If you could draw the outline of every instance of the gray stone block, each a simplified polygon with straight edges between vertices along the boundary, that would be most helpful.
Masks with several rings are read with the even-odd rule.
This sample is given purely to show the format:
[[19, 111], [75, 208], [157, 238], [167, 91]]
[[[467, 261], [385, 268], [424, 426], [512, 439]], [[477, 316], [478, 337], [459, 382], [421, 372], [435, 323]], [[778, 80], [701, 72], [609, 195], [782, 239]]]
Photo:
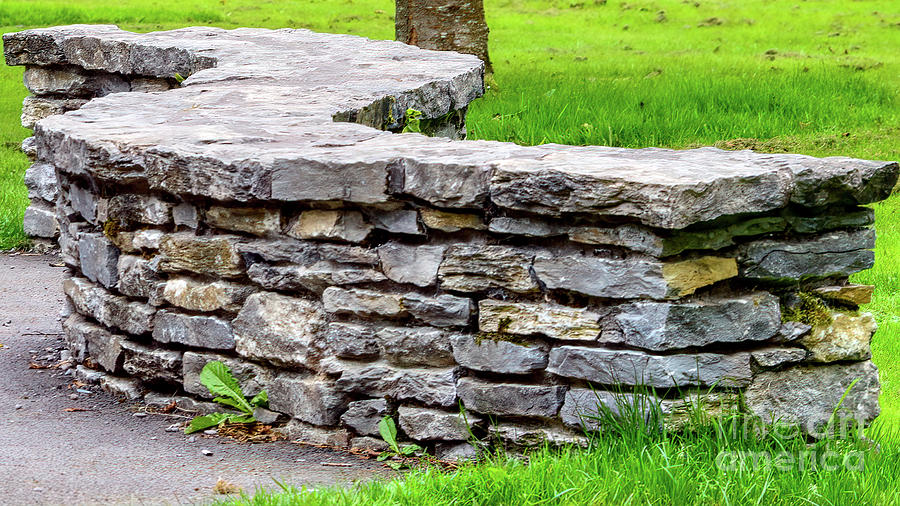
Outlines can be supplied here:
[[862, 229], [855, 231], [838, 231], [807, 239], [781, 240], [763, 240], [750, 243], [741, 248], [740, 265], [741, 275], [746, 278], [770, 281], [789, 282], [814, 278], [837, 277], [846, 277], [852, 274], [872, 267], [874, 262], [875, 231], [870, 229]]
[[388, 407], [387, 402], [383, 399], [367, 399], [348, 403], [348, 408], [341, 417], [341, 422], [352, 429], [358, 434], [366, 436], [380, 436], [378, 425], [381, 420], [388, 415]]
[[273, 380], [268, 389], [269, 405], [272, 410], [289, 414], [302, 421], [316, 425], [336, 425], [340, 420], [341, 414], [347, 409], [348, 399], [346, 395], [320, 379], [285, 375], [283, 374]]
[[363, 317], [378, 317], [395, 318], [405, 316], [407, 312], [402, 303], [402, 295], [359, 289], [344, 289], [336, 287], [331, 287], [324, 290], [322, 297], [325, 311], [336, 314], [351, 314]]
[[328, 349], [336, 356], [342, 358], [361, 359], [378, 357], [380, 350], [376, 330], [372, 325], [335, 322], [329, 324], [325, 336]]
[[24, 215], [23, 226], [25, 234], [30, 237], [45, 238], [55, 238], [59, 233], [59, 228], [56, 213], [49, 205], [39, 201], [34, 201], [25, 211]]
[[548, 346], [538, 343], [527, 344], [486, 337], [480, 337], [463, 334], [454, 334], [452, 341], [453, 355], [458, 364], [466, 368], [489, 373], [510, 374], [527, 374], [544, 369], [548, 362]]
[[99, 286], [93, 284], [83, 278], [74, 277], [65, 280], [63, 285], [64, 291], [78, 312], [84, 315], [89, 316], [107, 327], [118, 328], [127, 333], [135, 335], [145, 334], [152, 330], [155, 309], [149, 305], [130, 301], [126, 297], [116, 296]]
[[191, 394], [210, 399], [215, 397], [201, 381], [200, 376], [204, 366], [211, 361], [220, 361], [227, 367], [238, 382], [244, 394], [251, 397], [267, 389], [274, 376], [271, 371], [252, 362], [214, 353], [205, 353], [186, 351], [183, 356], [183, 382], [185, 391]]
[[179, 385], [183, 384], [182, 361], [183, 352], [150, 347], [130, 341], [122, 340], [121, 345], [124, 357], [122, 368], [127, 374], [155, 384], [159, 382]]
[[386, 359], [395, 365], [408, 367], [421, 366], [433, 366], [437, 367], [453, 365], [454, 361], [450, 343], [451, 335], [444, 331], [429, 327], [385, 327], [376, 331], [376, 335]]
[[552, 418], [556, 416], [562, 404], [566, 387], [550, 385], [530, 385], [506, 383], [495, 383], [469, 377], [465, 377], [460, 379], [457, 385], [457, 392], [467, 411], [488, 415], [509, 416], [530, 416]]
[[438, 269], [441, 263], [446, 248], [442, 246], [431, 246], [427, 245], [421, 246], [407, 245], [394, 242], [390, 242], [378, 247], [378, 255], [386, 277], [397, 283], [408, 283], [423, 287], [433, 286], [437, 281]]
[[232, 324], [237, 353], [244, 357], [256, 360], [263, 360], [281, 365], [309, 367], [321, 354], [321, 341], [326, 329], [327, 321], [319, 303], [304, 299], [264, 292], [251, 295]]
[[482, 420], [474, 414], [463, 414], [459, 412], [449, 412], [435, 409], [401, 406], [398, 411], [399, 426], [412, 440], [425, 441], [435, 440], [452, 441], [465, 441], [471, 437], [470, 426], [479, 424]]
[[25, 184], [29, 191], [29, 198], [39, 198], [54, 204], [59, 193], [59, 181], [58, 181], [55, 168], [51, 165], [46, 163], [34, 163], [25, 171]]
[[119, 251], [105, 236], [98, 234], [83, 234], [79, 240], [78, 247], [81, 270], [85, 277], [92, 281], [98, 282], [108, 288], [114, 287], [118, 280], [118, 265]]
[[371, 396], [389, 397], [398, 401], [416, 401], [426, 405], [450, 407], [456, 405], [456, 368], [397, 368], [378, 362], [369, 364], [345, 364], [337, 381], [338, 388], [349, 393]]
[[575, 308], [548, 303], [520, 303], [487, 299], [479, 301], [479, 328], [480, 332], [521, 335], [542, 335], [555, 339], [567, 340], [596, 341], [600, 334], [600, 314], [583, 308]]
[[402, 296], [402, 305], [413, 317], [427, 324], [438, 327], [464, 327], [469, 325], [473, 313], [474, 305], [471, 299], [445, 294], [434, 297], [428, 297], [414, 293], [409, 293]]
[[230, 322], [212, 316], [197, 316], [182, 314], [166, 310], [160, 310], [155, 316], [152, 336], [155, 341], [162, 343], [174, 343], [187, 346], [217, 350], [232, 350], [235, 346], [235, 341]]
[[539, 288], [529, 272], [533, 259], [533, 254], [510, 247], [501, 246], [460, 245], [450, 247], [445, 254], [439, 270], [440, 287], [445, 290], [465, 292], [481, 292], [496, 288], [503, 288], [518, 293], [536, 292]]

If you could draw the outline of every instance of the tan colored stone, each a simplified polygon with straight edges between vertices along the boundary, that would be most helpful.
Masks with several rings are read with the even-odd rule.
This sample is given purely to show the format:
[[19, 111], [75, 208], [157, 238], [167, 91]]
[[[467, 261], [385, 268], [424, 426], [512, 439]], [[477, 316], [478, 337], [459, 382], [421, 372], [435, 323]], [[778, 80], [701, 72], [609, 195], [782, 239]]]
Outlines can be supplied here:
[[253, 288], [224, 281], [204, 282], [185, 277], [172, 277], [166, 282], [163, 294], [166, 301], [171, 304], [188, 310], [208, 312], [224, 309], [231, 311], [238, 311]]
[[160, 270], [167, 272], [175, 272], [184, 271], [228, 277], [237, 277], [243, 273], [243, 263], [237, 249], [240, 238], [235, 236], [221, 235], [204, 237], [196, 236], [191, 232], [177, 233], [166, 236], [160, 241], [160, 251], [163, 257], [160, 263]]
[[549, 303], [517, 303], [494, 300], [482, 300], [479, 304], [479, 329], [483, 332], [495, 332], [522, 335], [541, 334], [554, 339], [573, 340], [596, 340], [600, 334], [599, 315], [586, 309], [573, 308]]
[[363, 215], [357, 211], [333, 210], [310, 210], [302, 212], [300, 216], [293, 224], [287, 232], [289, 236], [302, 239], [315, 239], [338, 240], [350, 242], [362, 242], [375, 227], [365, 222]]
[[871, 313], [865, 313], [855, 316], [834, 311], [831, 324], [816, 327], [798, 342], [810, 351], [809, 361], [827, 363], [848, 360], [855, 361], [866, 360], [871, 357], [870, 341], [877, 328], [876, 322]]
[[230, 230], [245, 232], [260, 236], [278, 233], [281, 228], [280, 211], [262, 208], [241, 208], [217, 206], [212, 206], [206, 213], [206, 222], [214, 227]]
[[679, 297], [692, 294], [698, 289], [738, 275], [737, 259], [708, 256], [698, 258], [664, 264], [662, 270], [664, 278], [669, 286], [670, 295]]
[[480, 216], [473, 214], [448, 212], [427, 208], [423, 208], [420, 212], [421, 217], [426, 227], [447, 232], [456, 232], [463, 229], [485, 230], [487, 227], [483, 222]]
[[826, 299], [846, 304], [857, 306], [870, 303], [874, 289], [874, 285], [859, 285], [852, 284], [844, 286], [836, 286], [822, 287], [815, 290], [817, 294]]

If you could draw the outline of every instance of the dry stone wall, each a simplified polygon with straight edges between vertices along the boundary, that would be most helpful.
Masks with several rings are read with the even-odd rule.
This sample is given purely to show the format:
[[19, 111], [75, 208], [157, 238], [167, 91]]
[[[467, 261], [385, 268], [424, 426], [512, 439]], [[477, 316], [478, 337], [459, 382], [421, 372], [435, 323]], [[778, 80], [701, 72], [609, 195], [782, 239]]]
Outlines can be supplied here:
[[441, 456], [466, 455], [470, 433], [515, 445], [584, 441], [583, 429], [596, 430], [599, 403], [617, 411], [621, 403], [652, 399], [677, 427], [693, 402], [716, 414], [733, 408], [818, 431], [854, 380], [839, 413], [866, 423], [878, 416], [878, 378], [868, 350], [876, 322], [857, 307], [868, 301], [872, 287], [849, 285], [847, 276], [873, 266], [873, 213], [863, 205], [886, 198], [897, 180], [897, 163], [700, 149], [686, 151], [545, 145], [535, 147], [400, 134], [408, 107], [422, 112], [432, 133], [461, 136], [466, 105], [482, 94], [482, 63], [473, 56], [431, 52], [391, 42], [303, 31], [196, 28], [140, 35], [105, 26], [71, 26], [4, 35], [7, 64], [27, 66], [26, 83], [36, 96], [26, 101], [26, 119], [44, 116], [32, 103], [78, 101], [79, 109], [35, 121], [29, 184], [35, 199], [31, 216], [48, 214], [71, 274], [64, 287], [73, 311], [63, 324], [74, 356], [105, 373], [80, 370], [111, 390], [152, 403], [176, 391], [180, 405], [207, 410], [209, 397], [198, 378], [211, 359], [227, 363], [248, 393], [268, 390], [270, 405], [260, 418], [286, 422], [292, 436], [327, 444], [377, 446], [377, 421], [395, 415], [404, 436], [433, 448]]

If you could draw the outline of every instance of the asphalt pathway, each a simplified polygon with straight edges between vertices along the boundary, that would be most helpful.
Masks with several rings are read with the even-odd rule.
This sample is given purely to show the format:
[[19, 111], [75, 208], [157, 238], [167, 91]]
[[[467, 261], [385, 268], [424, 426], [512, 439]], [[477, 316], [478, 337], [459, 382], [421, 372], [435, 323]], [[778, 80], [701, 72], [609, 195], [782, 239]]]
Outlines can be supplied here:
[[[380, 465], [343, 453], [285, 442], [250, 445], [215, 436], [191, 437], [164, 429], [178, 419], [161, 415], [135, 416], [136, 406], [96, 391], [90, 394], [74, 390], [72, 377], [57, 369], [29, 369], [30, 361], [53, 355], [64, 347], [58, 315], [64, 302], [61, 286], [66, 271], [53, 256], [0, 254], [0, 437], [0, 504], [202, 504], [220, 496], [213, 495], [213, 486], [220, 477], [252, 492], [258, 487], [277, 488], [273, 479], [297, 486], [317, 487], [365, 480], [386, 473]], [[324, 466], [323, 462], [350, 466]]]

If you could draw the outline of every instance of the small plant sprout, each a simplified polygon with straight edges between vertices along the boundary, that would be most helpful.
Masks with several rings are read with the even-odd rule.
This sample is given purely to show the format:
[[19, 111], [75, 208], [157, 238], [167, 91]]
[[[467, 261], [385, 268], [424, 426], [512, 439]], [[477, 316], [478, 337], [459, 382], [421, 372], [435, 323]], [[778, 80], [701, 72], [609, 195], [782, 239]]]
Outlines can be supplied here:
[[[404, 459], [424, 450], [420, 446], [413, 444], [399, 446], [397, 439], [398, 432], [395, 421], [390, 416], [386, 416], [378, 423], [379, 432], [383, 440], [389, 445], [389, 449], [381, 453], [376, 460], [381, 461], [387, 461], [386, 465], [395, 470], [400, 470], [408, 466]], [[398, 456], [399, 460], [387, 460]]]
[[249, 400], [245, 396], [240, 386], [227, 367], [221, 361], [211, 361], [205, 365], [200, 374], [201, 383], [215, 396], [214, 401], [237, 410], [241, 413], [213, 413], [193, 418], [185, 431], [186, 435], [226, 423], [255, 423], [254, 408], [268, 406], [268, 400], [266, 391], [262, 391]]

